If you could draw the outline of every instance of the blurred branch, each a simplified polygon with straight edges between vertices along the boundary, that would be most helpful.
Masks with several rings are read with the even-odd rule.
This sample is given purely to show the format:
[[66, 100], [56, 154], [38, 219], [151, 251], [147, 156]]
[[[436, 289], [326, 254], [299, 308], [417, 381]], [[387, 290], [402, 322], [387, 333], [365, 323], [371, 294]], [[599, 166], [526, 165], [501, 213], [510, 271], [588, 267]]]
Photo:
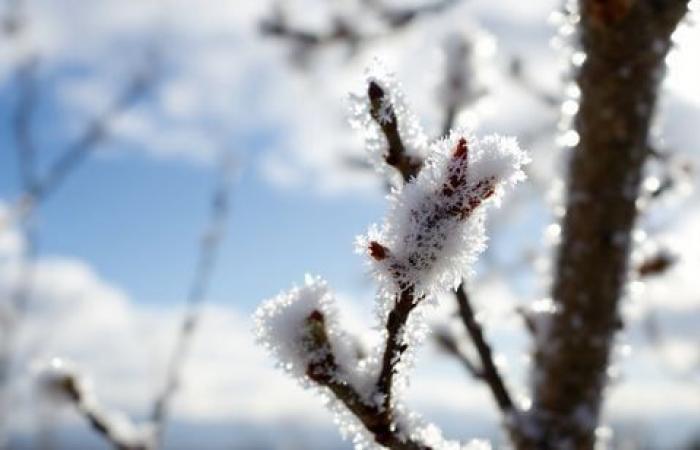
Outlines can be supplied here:
[[186, 301], [186, 310], [179, 331], [174, 349], [167, 367], [165, 387], [156, 399], [151, 414], [151, 419], [154, 429], [154, 448], [160, 448], [165, 432], [171, 404], [174, 396], [179, 386], [183, 368], [189, 352], [193, 337], [197, 330], [201, 317], [202, 305], [205, 300], [211, 278], [215, 267], [216, 259], [224, 234], [229, 212], [229, 202], [232, 166], [229, 162], [225, 161], [221, 178], [211, 200], [209, 222], [205, 234], [201, 240], [197, 265]]
[[499, 407], [504, 414], [512, 413], [515, 409], [511, 396], [494, 361], [491, 348], [484, 336], [483, 330], [480, 324], [476, 321], [474, 312], [463, 284], [454, 292], [459, 308], [459, 314], [462, 322], [465, 327], [478, 354], [481, 364], [481, 368], [478, 373], [478, 378], [484, 381], [489, 387]]
[[[449, 352], [459, 360], [474, 377], [485, 382], [490, 389], [497, 404], [503, 413], [510, 413], [515, 410], [513, 402], [493, 359], [491, 347], [485, 338], [482, 326], [476, 321], [473, 307], [470, 302], [465, 283], [463, 281], [454, 293], [458, 308], [459, 316], [479, 357], [480, 365], [478, 370], [468, 358], [459, 351], [453, 351]], [[454, 126], [457, 106], [448, 103], [445, 122], [443, 129], [443, 134], [447, 134]], [[462, 70], [471, 70], [466, 61], [470, 50], [461, 49], [462, 56], [457, 55], [450, 58], [462, 60]], [[459, 76], [458, 67], [447, 71], [450, 79], [460, 79], [466, 76]], [[465, 98], [473, 100], [477, 99], [479, 95], [465, 95]], [[452, 350], [458, 350], [457, 344]], [[453, 65], [460, 61], [452, 61]]]
[[441, 329], [433, 329], [433, 334], [435, 342], [442, 351], [456, 358], [474, 378], [481, 379], [483, 375], [482, 371], [474, 363], [467, 354], [460, 349], [457, 339], [447, 330]]
[[348, 19], [337, 15], [332, 19], [332, 25], [329, 30], [324, 32], [302, 29], [289, 24], [288, 20], [278, 4], [275, 10], [271, 15], [260, 22], [260, 30], [263, 35], [284, 39], [299, 46], [307, 51], [338, 43], [344, 44], [353, 50], [365, 43], [386, 35], [402, 30], [412, 23], [418, 18], [424, 15], [440, 13], [461, 0], [441, 0], [414, 7], [405, 7], [399, 8], [387, 6], [384, 2], [376, 0], [363, 0], [363, 4], [371, 11], [386, 25], [387, 30], [383, 33], [371, 33], [363, 32], [354, 27]]
[[128, 110], [139, 100], [143, 97], [154, 80], [153, 73], [143, 72], [135, 75], [107, 109], [106, 111], [91, 120], [82, 135], [66, 148], [61, 156], [52, 164], [47, 173], [29, 194], [34, 204], [43, 201], [57, 189], [67, 176], [71, 174], [106, 137], [110, 123]]
[[35, 161], [36, 151], [31, 130], [33, 117], [37, 104], [37, 93], [38, 89], [36, 75], [39, 60], [31, 58], [18, 69], [17, 78], [19, 96], [18, 103], [12, 118], [12, 128], [14, 136], [22, 188], [23, 192], [30, 192], [34, 189], [35, 177]]
[[[533, 358], [537, 381], [533, 388], [532, 429], [539, 430], [529, 448], [558, 448], [565, 442], [573, 448], [592, 449], [596, 442], [596, 431], [608, 378], [606, 374], [616, 332], [623, 326], [620, 304], [627, 281], [633, 227], [638, 215], [637, 201], [646, 162], [649, 155], [647, 144], [659, 94], [659, 74], [663, 72], [666, 55], [672, 45], [671, 35], [687, 12], [687, 0], [643, 2], [581, 0], [575, 19], [582, 51], [586, 56], [576, 75], [581, 98], [574, 124], [579, 138], [569, 160], [565, 214], [561, 224], [561, 242], [557, 250], [551, 294], [556, 310], [537, 343]], [[589, 420], [579, 420], [582, 410], [588, 415]]]
[[[77, 373], [65, 367], [65, 362], [55, 357], [51, 362], [51, 366], [42, 374], [41, 387], [46, 393], [54, 397], [65, 399], [75, 407], [77, 411], [88, 423], [93, 430], [104, 438], [110, 446], [117, 450], [145, 450], [149, 447], [143, 438], [133, 434], [133, 424], [129, 423], [125, 430], [124, 424], [115, 423], [114, 416], [104, 411], [95, 397], [95, 393], [86, 387]], [[132, 431], [131, 435], [128, 431]]]
[[549, 92], [540, 86], [526, 74], [523, 62], [521, 58], [515, 56], [511, 58], [509, 69], [509, 74], [514, 81], [524, 89], [533, 95], [545, 105], [552, 108], [558, 108], [561, 103], [560, 96], [553, 93]]

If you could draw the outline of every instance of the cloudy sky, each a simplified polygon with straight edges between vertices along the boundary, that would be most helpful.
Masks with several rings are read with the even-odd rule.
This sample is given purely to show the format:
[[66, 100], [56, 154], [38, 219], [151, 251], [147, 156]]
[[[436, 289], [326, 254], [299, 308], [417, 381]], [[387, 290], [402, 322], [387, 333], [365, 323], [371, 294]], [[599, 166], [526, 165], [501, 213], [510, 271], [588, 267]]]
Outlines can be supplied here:
[[[360, 258], [353, 254], [353, 238], [383, 216], [385, 187], [377, 175], [346, 162], [363, 154], [362, 138], [347, 125], [347, 92], [362, 88], [364, 69], [376, 57], [398, 75], [409, 100], [429, 134], [438, 136], [443, 113], [437, 92], [444, 63], [440, 49], [448, 35], [461, 32], [478, 43], [474, 63], [487, 94], [458, 119], [484, 133], [495, 131], [518, 136], [532, 153], [531, 182], [491, 217], [492, 244], [474, 282], [473, 293], [515, 391], [525, 393], [528, 340], [514, 309], [546, 296], [546, 258], [557, 237], [551, 211], [557, 204], [557, 178], [571, 135], [558, 128], [560, 108], [549, 106], [506, 74], [511, 58], [521, 58], [527, 83], [559, 96], [570, 91], [563, 68], [576, 53], [569, 45], [571, 32], [553, 13], [560, 3], [465, 0], [445, 12], [424, 18], [399, 34], [370, 42], [354, 54], [339, 45], [312, 55], [305, 68], [294, 64], [290, 46], [259, 34], [259, 21], [272, 10], [266, 1], [195, 0], [38, 0], [21, 2], [26, 25], [19, 34], [2, 36], [0, 51], [0, 290], [6, 298], [17, 276], [16, 261], [24, 243], [11, 216], [21, 191], [11, 123], [19, 98], [17, 68], [30, 58], [36, 59], [37, 101], [32, 130], [41, 174], [124, 89], [133, 75], [150, 69], [156, 81], [143, 97], [110, 125], [110, 138], [39, 207], [35, 218], [39, 247], [32, 302], [19, 339], [11, 424], [14, 438], [26, 443], [48, 426], [67, 449], [75, 439], [97, 445], [79, 419], [66, 408], [47, 414], [30, 389], [32, 366], [55, 355], [71, 358], [92, 381], [103, 404], [137, 418], [144, 416], [160, 384], [192, 274], [224, 153], [232, 157], [236, 169], [231, 191], [232, 208], [202, 323], [176, 404], [176, 422], [171, 441], [187, 448], [188, 439], [228, 448], [345, 448], [320, 402], [275, 370], [271, 361], [252, 343], [250, 315], [258, 304], [313, 272], [326, 277], [339, 295], [350, 328], [371, 338], [372, 287]], [[689, 437], [700, 421], [699, 334], [700, 304], [693, 278], [700, 268], [700, 244], [694, 238], [700, 219], [694, 174], [647, 211], [636, 235], [641, 251], [663, 244], [679, 253], [679, 263], [666, 277], [632, 285], [625, 306], [630, 326], [618, 341], [607, 419], [667, 449]], [[492, 437], [497, 427], [497, 415], [487, 391], [429, 344], [422, 350], [408, 402], [455, 438]], [[670, 56], [656, 140], [676, 153], [671, 170], [697, 160], [700, 153], [693, 127], [700, 119], [700, 30], [688, 21], [677, 34], [678, 46]], [[335, 10], [352, 15], [354, 2], [302, 1], [287, 2], [290, 20], [302, 27], [322, 29]], [[433, 321], [449, 321], [452, 306], [447, 298], [435, 311]], [[652, 316], [661, 336], [652, 342], [647, 338]]]

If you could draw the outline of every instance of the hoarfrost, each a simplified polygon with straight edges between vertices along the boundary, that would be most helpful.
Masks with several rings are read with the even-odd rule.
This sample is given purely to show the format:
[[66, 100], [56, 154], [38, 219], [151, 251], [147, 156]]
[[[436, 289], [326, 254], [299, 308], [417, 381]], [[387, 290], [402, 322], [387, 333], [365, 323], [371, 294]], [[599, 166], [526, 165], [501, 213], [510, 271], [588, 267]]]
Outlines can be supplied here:
[[374, 84], [383, 91], [378, 117], [379, 121], [384, 124], [396, 119], [398, 132], [404, 147], [404, 154], [408, 157], [419, 161], [423, 159], [427, 151], [428, 145], [428, 139], [416, 116], [410, 109], [400, 85], [394, 74], [390, 72], [379, 62], [375, 60], [366, 73], [366, 81], [363, 85], [362, 91], [350, 94], [350, 122], [353, 127], [363, 132], [368, 160], [375, 169], [387, 177], [398, 186], [401, 182], [400, 178], [395, 169], [387, 164], [386, 160], [389, 150], [389, 145], [379, 123], [371, 115], [372, 106], [367, 91], [367, 86]]
[[484, 215], [479, 207], [484, 201], [493, 199], [497, 204], [506, 188], [524, 179], [521, 167], [528, 162], [528, 157], [519, 147], [515, 139], [492, 135], [479, 139], [464, 131], [451, 132], [449, 137], [433, 144], [427, 160], [419, 175], [401, 190], [394, 190], [389, 197], [390, 210], [382, 226], [371, 225], [368, 234], [357, 239], [357, 250], [363, 254], [369, 254], [373, 270], [387, 298], [411, 286], [415, 289], [417, 297], [429, 297], [457, 286], [470, 269], [476, 258], [485, 249]]

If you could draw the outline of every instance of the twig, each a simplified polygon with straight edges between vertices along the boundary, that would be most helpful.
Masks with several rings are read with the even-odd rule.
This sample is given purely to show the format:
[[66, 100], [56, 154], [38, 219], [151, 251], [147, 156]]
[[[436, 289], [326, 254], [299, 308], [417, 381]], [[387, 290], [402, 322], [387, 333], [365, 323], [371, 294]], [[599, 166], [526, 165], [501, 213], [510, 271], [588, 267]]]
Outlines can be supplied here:
[[182, 371], [194, 335], [200, 322], [202, 304], [205, 300], [207, 291], [215, 266], [216, 258], [223, 235], [229, 211], [230, 167], [224, 167], [225, 172], [212, 198], [210, 217], [207, 233], [202, 240], [200, 248], [197, 266], [186, 301], [186, 311], [180, 327], [175, 347], [168, 364], [165, 386], [155, 401], [151, 415], [151, 420], [154, 427], [154, 448], [159, 448], [164, 435], [172, 401], [179, 386]]
[[484, 336], [481, 325], [476, 321], [473, 309], [470, 302], [463, 282], [455, 292], [459, 308], [459, 312], [462, 322], [467, 330], [481, 361], [480, 378], [488, 385], [498, 405], [502, 412], [507, 413], [514, 411], [514, 404], [499, 372], [497, 367], [494, 362], [491, 348]]
[[460, 349], [457, 340], [448, 331], [438, 330], [433, 330], [435, 341], [441, 350], [457, 359], [474, 378], [480, 379], [483, 375], [481, 371], [466, 353]]
[[40, 183], [29, 193], [34, 203], [41, 202], [54, 192], [70, 173], [78, 167], [85, 159], [106, 137], [109, 124], [116, 118], [127, 110], [137, 101], [142, 98], [153, 81], [153, 75], [142, 73], [135, 76], [107, 110], [95, 118], [89, 123], [84, 132], [78, 139], [68, 146], [61, 156], [54, 162]]
[[362, 44], [405, 28], [412, 23], [419, 17], [425, 14], [437, 14], [457, 3], [460, 0], [442, 0], [429, 4], [415, 7], [399, 8], [391, 8], [375, 0], [365, 0], [365, 5], [374, 11], [378, 18], [386, 23], [387, 29], [386, 33], [368, 33], [359, 31], [343, 18], [337, 15], [333, 20], [333, 25], [329, 31], [323, 32], [312, 31], [294, 27], [288, 23], [283, 14], [279, 11], [260, 22], [260, 31], [265, 35], [286, 39], [297, 44], [310, 49], [314, 49], [338, 43], [343, 43], [354, 49]]
[[[462, 320], [473, 342], [479, 356], [482, 370], [476, 371], [470, 361], [459, 358], [472, 374], [478, 374], [477, 378], [481, 379], [489, 385], [500, 409], [505, 412], [514, 410], [514, 406], [510, 396], [492, 357], [492, 351], [484, 336], [481, 326], [474, 318], [473, 309], [469, 301], [463, 282], [455, 293]], [[388, 142], [388, 152], [385, 159], [388, 164], [396, 168], [402, 175], [405, 182], [417, 174], [422, 165], [422, 161], [417, 162], [406, 155], [405, 149], [398, 131], [398, 124], [392, 106], [384, 104], [386, 100], [384, 92], [377, 83], [369, 82], [368, 95], [371, 102], [371, 114], [373, 118], [380, 126]], [[415, 305], [412, 301], [412, 294], [410, 299], [405, 299], [403, 291], [396, 308], [390, 315], [390, 324], [393, 314], [404, 319]], [[383, 373], [388, 380], [383, 380], [383, 387], [390, 387], [392, 372], [386, 359], [397, 350], [392, 348], [392, 352], [385, 352], [384, 358]], [[383, 116], [384, 120], [379, 116], [380, 107], [389, 112]], [[391, 341], [387, 340], [387, 351]]]
[[396, 367], [404, 353], [408, 349], [408, 345], [404, 341], [404, 329], [410, 314], [420, 301], [420, 298], [416, 299], [414, 295], [414, 290], [411, 285], [402, 290], [397, 296], [397, 300], [394, 307], [389, 313], [386, 324], [387, 336], [385, 349], [383, 355], [381, 369], [377, 382], [377, 390], [384, 395], [383, 402], [383, 411], [387, 416], [387, 418], [391, 423], [393, 383], [394, 376], [396, 373]]
[[35, 182], [35, 161], [36, 151], [32, 136], [31, 125], [37, 102], [37, 90], [36, 73], [38, 62], [35, 58], [30, 58], [17, 70], [17, 79], [19, 96], [18, 103], [12, 118], [12, 127], [16, 145], [16, 150], [22, 188], [24, 192], [30, 192]]
[[423, 162], [406, 154], [406, 150], [399, 132], [399, 126], [397, 118], [392, 105], [388, 103], [384, 90], [376, 82], [370, 81], [368, 88], [368, 97], [370, 101], [370, 115], [380, 127], [387, 141], [388, 150], [385, 156], [385, 160], [387, 164], [397, 169], [402, 175], [404, 182], [408, 182], [412, 177], [418, 174]]
[[[309, 350], [325, 355], [323, 359], [309, 364], [306, 373], [309, 378], [320, 385], [328, 388], [363, 424], [374, 436], [376, 443], [395, 450], [430, 450], [428, 447], [407, 437], [402, 436], [400, 431], [392, 421], [391, 405], [387, 400], [381, 408], [374, 404], [368, 404], [349, 382], [338, 378], [342, 372], [336, 362], [327, 334], [325, 326], [325, 319], [322, 313], [315, 310], [307, 319], [308, 341]], [[384, 368], [389, 367], [388, 373], [393, 373], [394, 362], [384, 362]], [[391, 381], [387, 380], [387, 385], [379, 388], [379, 392], [389, 394], [385, 389], [390, 385]], [[389, 352], [389, 338], [385, 355]], [[398, 303], [391, 315], [399, 308]], [[380, 380], [385, 373], [383, 368]], [[405, 298], [412, 298], [412, 294]], [[404, 347], [399, 353], [404, 352]]]
[[85, 419], [93, 430], [104, 437], [105, 440], [116, 450], [147, 450], [147, 444], [140, 442], [130, 442], [117, 431], [107, 416], [98, 405], [94, 398], [87, 398], [95, 395], [93, 394], [88, 394], [77, 375], [67, 371], [62, 373], [51, 374], [49, 379], [43, 387], [48, 390], [53, 390], [59, 395], [65, 396], [69, 402], [73, 404], [77, 410]]

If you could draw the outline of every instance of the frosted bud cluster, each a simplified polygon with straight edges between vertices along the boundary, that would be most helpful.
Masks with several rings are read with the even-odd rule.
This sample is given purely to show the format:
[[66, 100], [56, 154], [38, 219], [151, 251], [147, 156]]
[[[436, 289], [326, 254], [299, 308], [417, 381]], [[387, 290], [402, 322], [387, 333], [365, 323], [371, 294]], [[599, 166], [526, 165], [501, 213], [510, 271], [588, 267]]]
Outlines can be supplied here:
[[316, 363], [322, 363], [331, 356], [338, 359], [342, 367], [351, 367], [355, 363], [347, 360], [353, 358], [351, 349], [347, 339], [339, 328], [337, 322], [337, 314], [334, 298], [328, 287], [327, 282], [320, 278], [307, 275], [303, 285], [292, 289], [264, 302], [257, 310], [254, 317], [257, 341], [267, 349], [283, 368], [305, 382], [307, 370]]
[[368, 255], [374, 271], [385, 292], [389, 294], [413, 288], [418, 296], [429, 296], [457, 286], [485, 246], [484, 216], [479, 206], [487, 200], [498, 202], [505, 188], [525, 178], [521, 167], [528, 162], [528, 157], [519, 147], [515, 139], [492, 135], [479, 139], [463, 131], [458, 131], [432, 145], [430, 153], [420, 174], [402, 189], [394, 191], [389, 198], [391, 208], [382, 226], [372, 226], [367, 235], [358, 238], [358, 251]]

